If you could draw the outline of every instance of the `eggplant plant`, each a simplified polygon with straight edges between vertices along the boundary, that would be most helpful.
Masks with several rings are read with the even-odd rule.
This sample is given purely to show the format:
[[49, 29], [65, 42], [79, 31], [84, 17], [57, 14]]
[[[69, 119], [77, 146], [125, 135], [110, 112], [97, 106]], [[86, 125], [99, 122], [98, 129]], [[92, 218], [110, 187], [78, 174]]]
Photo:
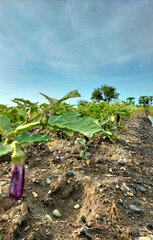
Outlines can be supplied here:
[[[18, 201], [21, 197], [23, 193], [24, 186], [25, 168], [24, 166], [25, 162], [25, 154], [22, 149], [24, 144], [29, 144], [41, 142], [51, 141], [51, 140], [46, 131], [40, 134], [30, 133], [28, 132], [35, 127], [45, 127], [51, 131], [54, 130], [60, 130], [70, 135], [74, 132], [77, 132], [86, 136], [86, 138], [93, 138], [94, 134], [102, 130], [100, 126], [90, 117], [82, 117], [77, 113], [72, 111], [63, 114], [59, 116], [54, 116], [54, 114], [50, 114], [48, 117], [48, 112], [52, 113], [53, 108], [62, 102], [70, 98], [75, 97], [81, 97], [77, 90], [74, 90], [65, 95], [64, 97], [59, 100], [51, 98], [41, 93], [50, 103], [41, 111], [36, 111], [36, 113], [26, 119], [25, 123], [19, 121], [17, 126], [11, 123], [11, 120], [2, 114], [0, 114], [0, 134], [1, 138], [0, 147], [0, 156], [7, 154], [11, 154], [11, 162], [12, 174], [10, 186], [9, 191], [9, 199], [12, 201]], [[15, 101], [19, 101], [19, 99]], [[24, 102], [24, 100], [21, 101]]]

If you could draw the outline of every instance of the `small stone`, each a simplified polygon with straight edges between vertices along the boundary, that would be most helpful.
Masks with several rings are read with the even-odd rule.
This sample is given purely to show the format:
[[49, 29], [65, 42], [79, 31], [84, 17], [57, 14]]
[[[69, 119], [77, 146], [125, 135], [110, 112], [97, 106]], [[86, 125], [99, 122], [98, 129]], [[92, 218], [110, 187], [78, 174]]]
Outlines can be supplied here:
[[69, 171], [65, 173], [66, 177], [73, 177], [74, 176], [74, 172], [73, 171]]
[[102, 158], [100, 157], [96, 157], [95, 159], [95, 163], [99, 163], [102, 162]]
[[28, 211], [27, 204], [25, 202], [21, 204], [21, 213], [23, 216], [27, 215]]
[[32, 192], [33, 197], [38, 198], [38, 194], [36, 192]]
[[60, 158], [61, 161], [64, 161], [64, 157], [62, 155]]
[[127, 196], [133, 197], [135, 195], [131, 192], [126, 192]]
[[119, 159], [118, 162], [119, 164], [124, 165], [125, 164], [125, 160], [123, 159]]
[[105, 161], [109, 160], [108, 159], [107, 157], [103, 156], [100, 158]]
[[9, 215], [5, 214], [4, 213], [1, 219], [3, 221], [8, 221], [9, 219]]
[[49, 184], [51, 183], [51, 179], [50, 178], [46, 178], [46, 183]]
[[81, 227], [80, 229], [80, 233], [88, 239], [92, 240], [90, 239], [92, 239], [92, 237], [88, 232], [85, 227]]
[[80, 207], [79, 203], [78, 205], [77, 203], [74, 207], [75, 209], [79, 209]]
[[51, 195], [52, 191], [50, 189], [48, 192], [48, 195]]
[[17, 208], [13, 208], [10, 213], [9, 216], [11, 219], [15, 217], [14, 216], [18, 213], [19, 210]]
[[125, 173], [126, 169], [125, 167], [121, 167], [120, 169], [123, 173], [124, 171]]
[[53, 221], [53, 220], [50, 215], [45, 215], [45, 218], [51, 222]]
[[129, 209], [135, 212], [140, 212], [142, 210], [138, 208], [134, 205], [130, 204], [129, 207]]
[[112, 173], [113, 172], [112, 168], [109, 168], [109, 172]]
[[53, 215], [57, 217], [61, 217], [61, 214], [58, 209], [56, 209], [53, 211]]
[[85, 223], [86, 222], [86, 218], [83, 214], [81, 217], [81, 222]]
[[102, 187], [102, 183], [100, 182], [97, 183], [98, 187]]
[[138, 188], [141, 192], [145, 192], [147, 190], [142, 186], [138, 186]]
[[3, 198], [6, 198], [6, 194], [1, 194], [2, 199]]
[[146, 225], [148, 229], [149, 229], [153, 230], [153, 224], [149, 223], [146, 224]]
[[19, 215], [15, 215], [15, 216], [12, 221], [12, 223], [17, 224], [15, 225], [20, 225], [22, 221], [21, 216]]

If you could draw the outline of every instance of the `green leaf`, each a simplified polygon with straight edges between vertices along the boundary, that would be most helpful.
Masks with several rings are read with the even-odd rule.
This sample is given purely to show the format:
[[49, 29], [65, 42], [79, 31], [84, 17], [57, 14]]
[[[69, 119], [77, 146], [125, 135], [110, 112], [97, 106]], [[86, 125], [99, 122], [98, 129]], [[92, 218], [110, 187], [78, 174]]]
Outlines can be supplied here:
[[46, 98], [49, 102], [51, 105], [58, 101], [57, 99], [48, 97], [48, 96], [42, 93], [39, 93]]
[[105, 125], [108, 121], [109, 123], [109, 119], [105, 119], [107, 120], [102, 120], [100, 123], [100, 125]]
[[52, 106], [53, 105], [57, 103], [59, 103], [66, 100], [70, 98], [81, 97], [81, 96], [78, 92], [77, 90], [73, 90], [75, 91], [71, 91], [64, 96], [64, 97], [59, 100], [52, 98], [51, 98], [46, 95], [42, 93], [39, 93], [46, 98], [49, 102]]
[[80, 152], [80, 157], [84, 157], [84, 151], [82, 149]]
[[13, 148], [9, 145], [4, 145], [0, 143], [0, 156], [13, 152]]
[[78, 138], [75, 140], [81, 144], [81, 145], [85, 145], [86, 141], [86, 140], [82, 138]]
[[9, 137], [15, 136], [30, 129], [31, 129], [36, 126], [40, 125], [40, 121], [36, 121], [38, 122], [29, 123], [24, 125], [21, 125], [15, 129], [15, 130], [10, 133]]
[[75, 91], [71, 91], [64, 96], [64, 97], [59, 100], [60, 102], [63, 101], [64, 101], [70, 98], [81, 97], [81, 96], [78, 92], [77, 90], [73, 90]]
[[55, 126], [62, 129], [63, 128], [67, 128], [73, 131], [78, 132], [90, 138], [92, 138], [95, 133], [98, 132], [102, 131], [102, 129], [94, 120], [89, 117], [82, 117], [84, 118], [79, 117], [77, 113], [75, 112], [70, 112], [65, 114], [64, 114], [60, 116], [54, 116], [50, 118], [49, 118], [48, 122], [51, 126]]
[[46, 131], [45, 133], [37, 134], [29, 134], [28, 132], [24, 132], [20, 134], [15, 137], [15, 138], [18, 142], [19, 144], [24, 143], [31, 144], [29, 143], [44, 142], [52, 140], [50, 139], [52, 138], [48, 137]]
[[11, 130], [11, 121], [6, 117], [2, 115], [0, 115], [0, 133], [2, 134], [9, 133]]

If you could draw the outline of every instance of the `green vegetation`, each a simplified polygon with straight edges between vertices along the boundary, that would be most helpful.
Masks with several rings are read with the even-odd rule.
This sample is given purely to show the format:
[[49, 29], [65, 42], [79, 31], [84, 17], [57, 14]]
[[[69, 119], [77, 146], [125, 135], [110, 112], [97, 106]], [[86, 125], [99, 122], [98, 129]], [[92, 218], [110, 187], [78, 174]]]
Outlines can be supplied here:
[[[102, 140], [107, 138], [113, 143], [115, 143], [114, 138], [119, 129], [126, 128], [125, 120], [129, 118], [131, 114], [140, 112], [144, 110], [151, 115], [153, 115], [153, 107], [148, 105], [152, 103], [152, 97], [142, 96], [139, 99], [140, 106], [134, 105], [134, 98], [132, 97], [127, 98], [127, 102], [115, 102], [110, 104], [111, 100], [118, 97], [119, 94], [117, 93], [115, 88], [104, 85], [99, 89], [95, 90], [92, 94], [92, 99], [96, 99], [97, 101], [88, 102], [83, 100], [80, 100], [77, 106], [72, 105], [65, 103], [65, 100], [76, 97], [81, 97], [77, 90], [72, 91], [67, 94], [61, 99], [53, 99], [42, 93], [39, 93], [46, 98], [49, 103], [48, 104], [44, 103], [40, 104], [38, 102], [34, 103], [31, 102], [22, 98], [16, 98], [12, 100], [17, 105], [14, 107], [8, 107], [5, 105], [0, 104], [0, 156], [7, 154], [12, 154], [12, 166], [17, 163], [13, 161], [13, 155], [15, 151], [15, 146], [17, 150], [18, 148], [17, 157], [20, 157], [22, 150], [26, 144], [28, 145], [34, 143], [52, 141], [51, 137], [58, 136], [64, 134], [72, 136], [74, 132], [79, 133], [83, 137], [76, 139], [85, 147], [80, 153], [81, 158], [87, 159], [88, 157], [86, 154], [87, 144], [88, 140], [96, 135], [97, 140], [97, 144], [101, 144]], [[95, 96], [98, 92], [99, 99]], [[36, 133], [37, 128], [41, 133]], [[21, 166], [20, 161], [17, 165]]]

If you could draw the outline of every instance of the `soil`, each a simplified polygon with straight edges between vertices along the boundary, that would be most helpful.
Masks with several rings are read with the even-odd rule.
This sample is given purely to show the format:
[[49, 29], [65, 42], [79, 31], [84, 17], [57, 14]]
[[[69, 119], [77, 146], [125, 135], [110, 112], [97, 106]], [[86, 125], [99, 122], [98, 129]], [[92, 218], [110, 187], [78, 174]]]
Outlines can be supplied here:
[[[114, 144], [107, 140], [98, 145], [96, 136], [87, 142], [88, 160], [80, 158], [80, 152], [83, 148], [81, 144], [76, 142], [77, 134], [72, 137], [60, 136], [47, 143], [34, 144], [25, 148], [27, 157], [25, 163], [26, 169], [24, 193], [21, 199], [17, 202], [11, 202], [8, 197], [8, 190], [11, 177], [10, 170], [9, 156], [4, 156], [0, 158], [0, 240], [71, 240], [76, 239], [81, 240], [86, 239], [101, 240], [105, 239], [109, 240], [114, 239], [139, 239], [142, 235], [151, 239], [153, 232], [153, 128], [150, 121], [145, 114], [141, 114], [133, 116], [125, 122], [127, 129], [121, 129], [117, 135]], [[56, 216], [52, 213], [56, 208], [60, 216]]]

